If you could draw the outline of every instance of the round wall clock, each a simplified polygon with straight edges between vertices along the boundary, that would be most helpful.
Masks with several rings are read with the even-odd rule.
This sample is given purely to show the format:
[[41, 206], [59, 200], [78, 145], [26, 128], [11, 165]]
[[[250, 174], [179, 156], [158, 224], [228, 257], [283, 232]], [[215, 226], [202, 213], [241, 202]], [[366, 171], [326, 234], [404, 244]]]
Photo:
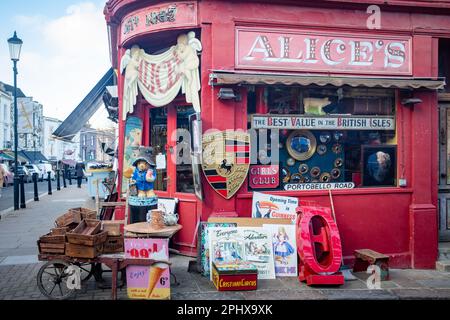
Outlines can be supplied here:
[[293, 158], [297, 160], [303, 161], [309, 159], [315, 154], [317, 142], [315, 137], [310, 131], [306, 130], [296, 130], [290, 134], [287, 140], [286, 144], [289, 155]]

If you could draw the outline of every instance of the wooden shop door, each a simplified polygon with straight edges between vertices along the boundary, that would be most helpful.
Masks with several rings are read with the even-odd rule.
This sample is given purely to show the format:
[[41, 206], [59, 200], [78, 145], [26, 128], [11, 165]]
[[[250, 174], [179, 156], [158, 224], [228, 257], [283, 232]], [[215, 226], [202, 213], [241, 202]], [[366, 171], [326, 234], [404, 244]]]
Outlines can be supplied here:
[[450, 241], [450, 102], [446, 103], [441, 103], [439, 106], [439, 119], [440, 124], [439, 133], [439, 184], [438, 199], [439, 221], [439, 237], [440, 241]]
[[195, 112], [191, 105], [173, 103], [169, 105], [161, 108], [154, 108], [150, 110], [151, 144], [155, 149], [155, 154], [161, 153], [166, 158], [166, 169], [162, 170], [158, 170], [158, 178], [155, 188], [159, 197], [168, 198], [177, 198], [178, 202], [177, 211], [179, 215], [179, 222], [184, 228], [174, 236], [173, 243], [177, 249], [186, 254], [196, 255], [196, 228], [201, 212], [201, 204], [195, 195], [192, 171], [190, 160], [189, 120], [189, 116]]

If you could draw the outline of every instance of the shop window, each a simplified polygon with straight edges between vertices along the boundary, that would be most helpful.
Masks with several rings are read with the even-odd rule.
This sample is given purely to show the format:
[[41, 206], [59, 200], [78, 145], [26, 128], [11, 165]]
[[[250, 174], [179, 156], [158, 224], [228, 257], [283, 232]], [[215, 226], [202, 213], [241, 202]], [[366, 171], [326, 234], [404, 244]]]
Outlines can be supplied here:
[[176, 106], [177, 116], [177, 164], [176, 168], [177, 172], [177, 192], [190, 193], [194, 193], [194, 188], [190, 148], [191, 142], [191, 138], [189, 122], [189, 116], [195, 113], [195, 112], [192, 106]]
[[157, 169], [157, 178], [154, 185], [155, 190], [163, 191], [167, 191], [167, 152], [165, 147], [167, 144], [167, 107], [152, 108], [150, 112], [151, 134], [151, 145], [153, 148], [153, 153], [155, 156], [159, 154], [163, 155], [166, 159], [166, 169]]
[[340, 87], [312, 87], [269, 86], [265, 88], [266, 114], [257, 114], [254, 110], [254, 99], [249, 99], [249, 126], [252, 137], [252, 164], [249, 174], [249, 190], [282, 190], [293, 191], [319, 189], [324, 189], [333, 184], [332, 188], [377, 187], [389, 187], [397, 186], [396, 166], [397, 167], [395, 96], [395, 90]]
[[450, 86], [448, 83], [448, 79], [450, 79], [450, 63], [449, 59], [450, 51], [450, 39], [439, 39], [438, 60], [438, 73], [439, 77], [445, 77], [447, 80], [447, 84], [445, 87], [445, 92], [449, 93], [450, 91]]

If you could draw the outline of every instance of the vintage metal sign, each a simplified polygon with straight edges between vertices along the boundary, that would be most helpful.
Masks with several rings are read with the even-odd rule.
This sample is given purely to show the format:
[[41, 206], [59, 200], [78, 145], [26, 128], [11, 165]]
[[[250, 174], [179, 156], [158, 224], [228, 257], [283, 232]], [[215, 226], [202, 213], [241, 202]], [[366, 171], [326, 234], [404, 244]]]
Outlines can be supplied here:
[[347, 189], [353, 189], [356, 185], [352, 182], [338, 182], [334, 183], [314, 183], [292, 184], [288, 184], [284, 185], [284, 190], [289, 191], [294, 191], [315, 190], [320, 190]]
[[249, 180], [249, 184], [251, 188], [255, 189], [268, 188], [266, 189], [278, 188], [280, 180], [279, 177], [279, 165], [255, 165], [250, 168]]
[[229, 131], [215, 131], [203, 135], [203, 161], [202, 168], [208, 182], [216, 192], [225, 198], [230, 199], [241, 187], [247, 176], [250, 164], [250, 136], [247, 132]]
[[412, 44], [411, 37], [402, 37], [382, 35], [360, 35], [313, 31], [272, 29], [266, 28], [258, 28], [237, 27], [236, 32], [236, 55], [235, 60], [236, 68], [296, 71], [307, 71], [347, 73], [382, 74], [412, 75]]
[[192, 27], [197, 25], [197, 3], [192, 1], [186, 2], [179, 2], [171, 4], [163, 4], [147, 7], [128, 14], [122, 21], [121, 28], [121, 42], [122, 44], [131, 38], [144, 33], [165, 30], [165, 29], [183, 27]]
[[272, 115], [253, 115], [251, 118], [251, 124], [253, 129], [309, 129], [332, 130], [395, 130], [395, 116], [378, 116], [374, 117], [362, 116], [331, 116], [311, 117], [300, 115], [288, 115], [284, 116]]

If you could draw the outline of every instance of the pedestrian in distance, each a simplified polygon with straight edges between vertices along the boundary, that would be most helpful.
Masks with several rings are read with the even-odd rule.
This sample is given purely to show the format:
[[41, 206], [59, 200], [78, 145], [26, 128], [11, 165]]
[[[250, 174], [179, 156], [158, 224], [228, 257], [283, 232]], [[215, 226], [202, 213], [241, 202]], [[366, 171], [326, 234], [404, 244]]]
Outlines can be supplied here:
[[84, 175], [83, 164], [81, 163], [77, 163], [75, 168], [76, 172], [77, 184], [78, 188], [81, 188], [82, 180]]

